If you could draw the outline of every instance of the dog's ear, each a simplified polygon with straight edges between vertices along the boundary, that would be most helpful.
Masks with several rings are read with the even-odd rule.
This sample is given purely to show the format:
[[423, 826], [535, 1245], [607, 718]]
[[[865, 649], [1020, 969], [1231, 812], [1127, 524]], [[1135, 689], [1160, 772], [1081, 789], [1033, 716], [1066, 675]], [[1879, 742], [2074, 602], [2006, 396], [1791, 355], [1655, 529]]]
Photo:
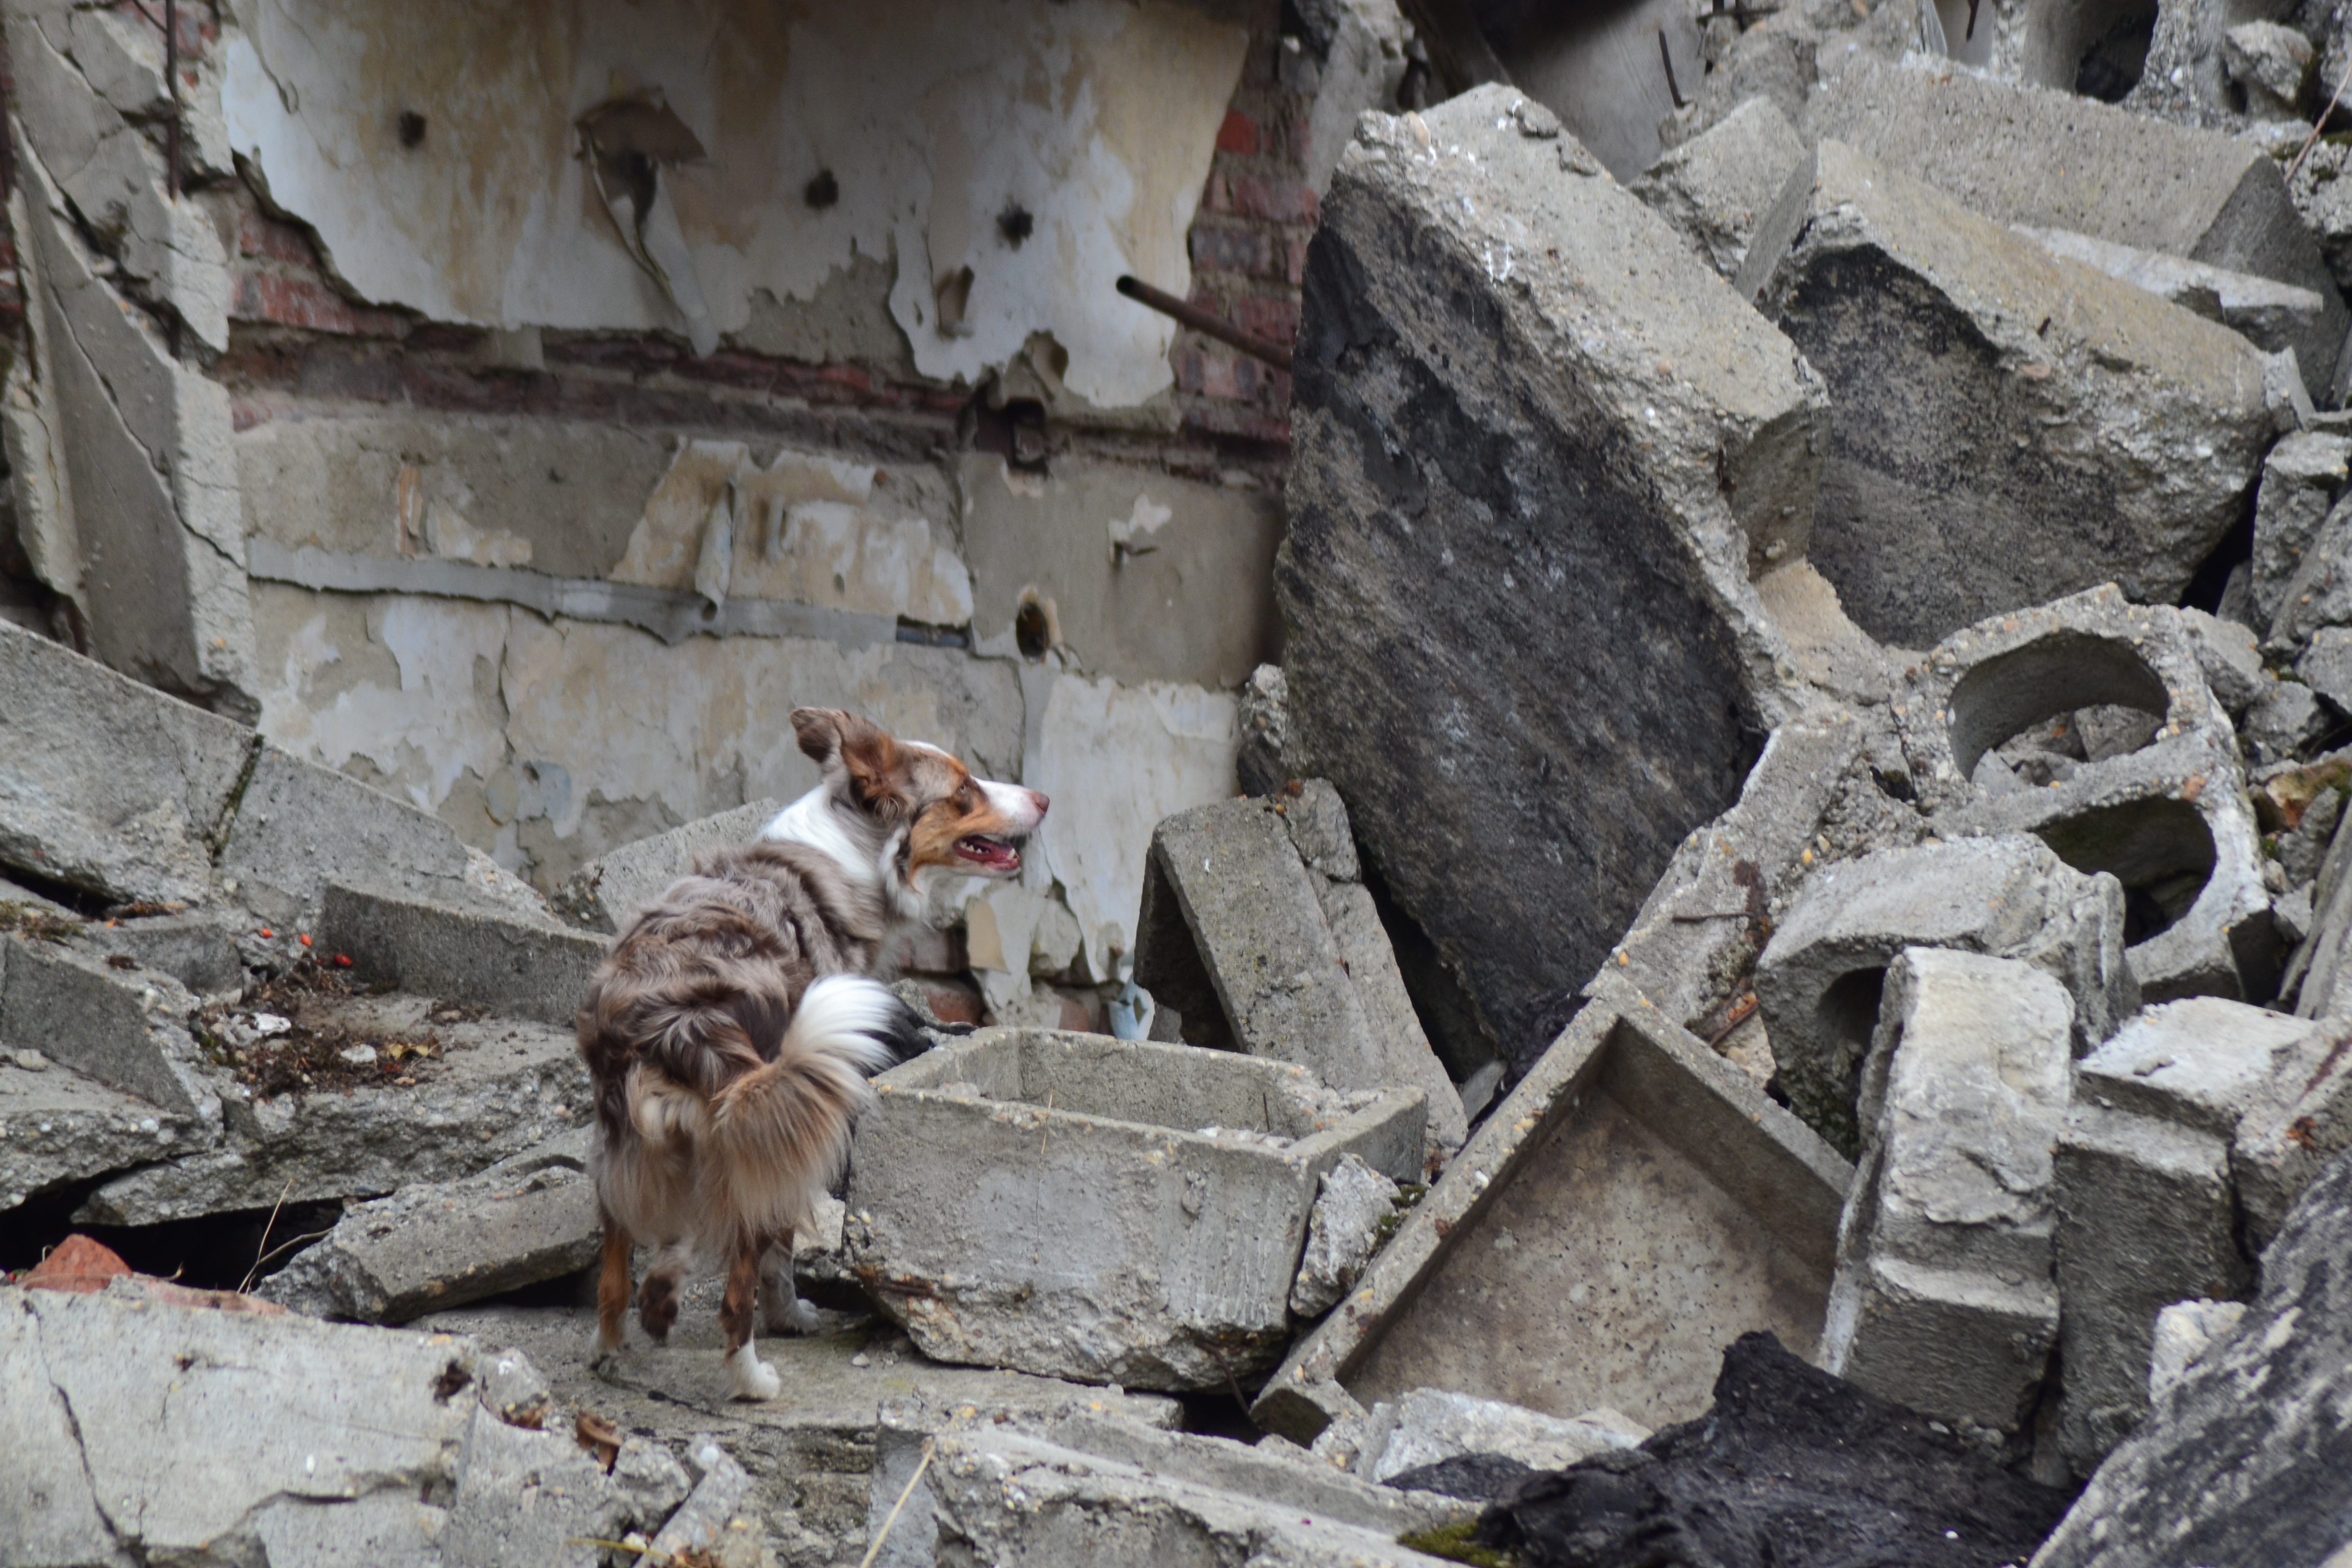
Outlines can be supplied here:
[[845, 731], [856, 721], [850, 714], [838, 710], [799, 708], [789, 715], [801, 750], [812, 760], [822, 765], [829, 764], [841, 752]]
[[838, 710], [800, 709], [791, 715], [803, 752], [828, 768], [837, 760], [847, 773], [852, 796], [859, 805], [887, 816], [908, 804], [898, 775], [899, 750], [889, 733], [862, 718]]

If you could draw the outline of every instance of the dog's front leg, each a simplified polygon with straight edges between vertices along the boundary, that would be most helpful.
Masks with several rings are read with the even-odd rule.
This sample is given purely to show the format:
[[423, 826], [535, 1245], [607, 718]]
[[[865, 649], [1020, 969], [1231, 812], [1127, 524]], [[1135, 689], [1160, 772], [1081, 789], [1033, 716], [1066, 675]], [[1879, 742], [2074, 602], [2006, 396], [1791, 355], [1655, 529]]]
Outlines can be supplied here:
[[781, 1394], [781, 1378], [772, 1365], [758, 1359], [753, 1336], [757, 1307], [757, 1290], [761, 1257], [766, 1249], [765, 1237], [738, 1237], [733, 1243], [720, 1312], [733, 1399], [766, 1401]]

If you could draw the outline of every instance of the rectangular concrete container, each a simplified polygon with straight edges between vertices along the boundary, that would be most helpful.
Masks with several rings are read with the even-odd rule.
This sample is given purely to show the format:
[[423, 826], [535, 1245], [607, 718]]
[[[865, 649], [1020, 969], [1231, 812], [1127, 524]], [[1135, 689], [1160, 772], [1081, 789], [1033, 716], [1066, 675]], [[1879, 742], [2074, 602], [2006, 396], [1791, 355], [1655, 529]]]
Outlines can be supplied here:
[[852, 1267], [876, 1300], [930, 1357], [1139, 1388], [1214, 1388], [1271, 1364], [1293, 1326], [1286, 1304], [1322, 1173], [1349, 1152], [1396, 1178], [1418, 1174], [1425, 1110], [1418, 1089], [1336, 1095], [1298, 1067], [1205, 1048], [1037, 1029], [993, 1028], [919, 1057], [877, 1079], [879, 1106], [861, 1121], [854, 1143], [845, 1236]]

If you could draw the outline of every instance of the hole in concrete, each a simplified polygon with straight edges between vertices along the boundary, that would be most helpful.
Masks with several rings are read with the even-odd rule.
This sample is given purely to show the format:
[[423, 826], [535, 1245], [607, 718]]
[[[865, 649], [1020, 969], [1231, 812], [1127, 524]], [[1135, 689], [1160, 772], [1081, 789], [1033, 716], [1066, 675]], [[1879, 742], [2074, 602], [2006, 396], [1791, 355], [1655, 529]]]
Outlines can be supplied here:
[[1949, 736], [1956, 764], [1963, 777], [1971, 777], [1986, 752], [2036, 726], [2079, 710], [2118, 707], [2162, 717], [2170, 702], [2163, 682], [2127, 642], [2079, 632], [2060, 631], [1975, 666], [1954, 687], [1950, 701]]
[[2240, 565], [2250, 563], [2252, 552], [2254, 517], [2251, 505], [2241, 519], [2221, 541], [2196, 573], [2179, 602], [2185, 606], [2218, 614], [2231, 575]]
[[1017, 649], [1024, 658], [1033, 661], [1042, 660], [1052, 646], [1051, 620], [1045, 607], [1033, 593], [1024, 595], [1015, 614], [1013, 626]]
[[2052, 51], [2060, 60], [2072, 59], [2072, 81], [2045, 81], [2043, 85], [2069, 87], [2078, 94], [2111, 103], [2121, 102], [2140, 81], [2157, 22], [2157, 5], [2145, 0], [2119, 5], [2074, 6], [2064, 20], [2046, 19], [2044, 23], [2066, 34], [2069, 41]]
[[804, 189], [804, 201], [811, 209], [822, 210], [835, 205], [840, 198], [840, 189], [836, 177], [830, 169], [821, 171], [810, 180]]
[[1035, 231], [1034, 216], [1016, 202], [1009, 204], [997, 219], [998, 229], [1007, 244], [1016, 250]]
[[1854, 970], [1840, 977], [1826, 989], [1816, 1009], [1818, 1037], [1825, 1044], [1846, 1041], [1855, 1045], [1853, 1058], [1858, 1066], [1867, 1053], [1878, 1017], [1886, 972], [1884, 967]]
[[403, 110], [397, 119], [397, 134], [400, 143], [404, 149], [415, 150], [422, 144], [425, 137], [427, 127], [425, 117], [414, 110]]
[[250, 1275], [257, 1280], [277, 1272], [340, 1219], [343, 1205], [338, 1201], [288, 1203], [275, 1213], [266, 1207], [134, 1227], [77, 1224], [70, 1217], [103, 1179], [36, 1194], [0, 1218], [0, 1268], [13, 1272], [30, 1268], [68, 1236], [79, 1231], [113, 1250], [134, 1270], [199, 1289], [235, 1289]]
[[2066, 864], [2084, 873], [2110, 872], [2122, 883], [2126, 892], [2126, 943], [2133, 946], [2168, 929], [2189, 910], [2210, 879], [2217, 858], [2210, 830], [2192, 804], [2165, 796], [2105, 807], [2037, 830], [2039, 835]]
[[110, 918], [109, 911], [116, 907], [114, 900], [105, 895], [59, 881], [31, 869], [13, 865], [0, 865], [0, 875], [25, 889], [62, 906], [87, 919], [99, 920]]

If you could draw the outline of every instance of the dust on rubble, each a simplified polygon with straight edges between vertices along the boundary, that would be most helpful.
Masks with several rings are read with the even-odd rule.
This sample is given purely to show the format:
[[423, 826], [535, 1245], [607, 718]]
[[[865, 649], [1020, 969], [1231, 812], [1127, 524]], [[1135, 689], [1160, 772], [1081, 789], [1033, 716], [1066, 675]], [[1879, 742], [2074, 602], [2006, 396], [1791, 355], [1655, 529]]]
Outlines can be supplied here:
[[[371, 1086], [414, 1087], [435, 1074], [444, 1063], [445, 1041], [434, 1030], [404, 1031], [397, 1038], [353, 1026], [341, 1015], [349, 1003], [374, 993], [337, 964], [305, 954], [285, 971], [254, 981], [236, 999], [207, 1002], [193, 1021], [193, 1030], [208, 1060], [231, 1071], [262, 1099], [296, 1092], [342, 1091]], [[483, 1016], [484, 1008], [443, 1005], [432, 1010], [429, 1020], [444, 1026], [471, 1021]]]

